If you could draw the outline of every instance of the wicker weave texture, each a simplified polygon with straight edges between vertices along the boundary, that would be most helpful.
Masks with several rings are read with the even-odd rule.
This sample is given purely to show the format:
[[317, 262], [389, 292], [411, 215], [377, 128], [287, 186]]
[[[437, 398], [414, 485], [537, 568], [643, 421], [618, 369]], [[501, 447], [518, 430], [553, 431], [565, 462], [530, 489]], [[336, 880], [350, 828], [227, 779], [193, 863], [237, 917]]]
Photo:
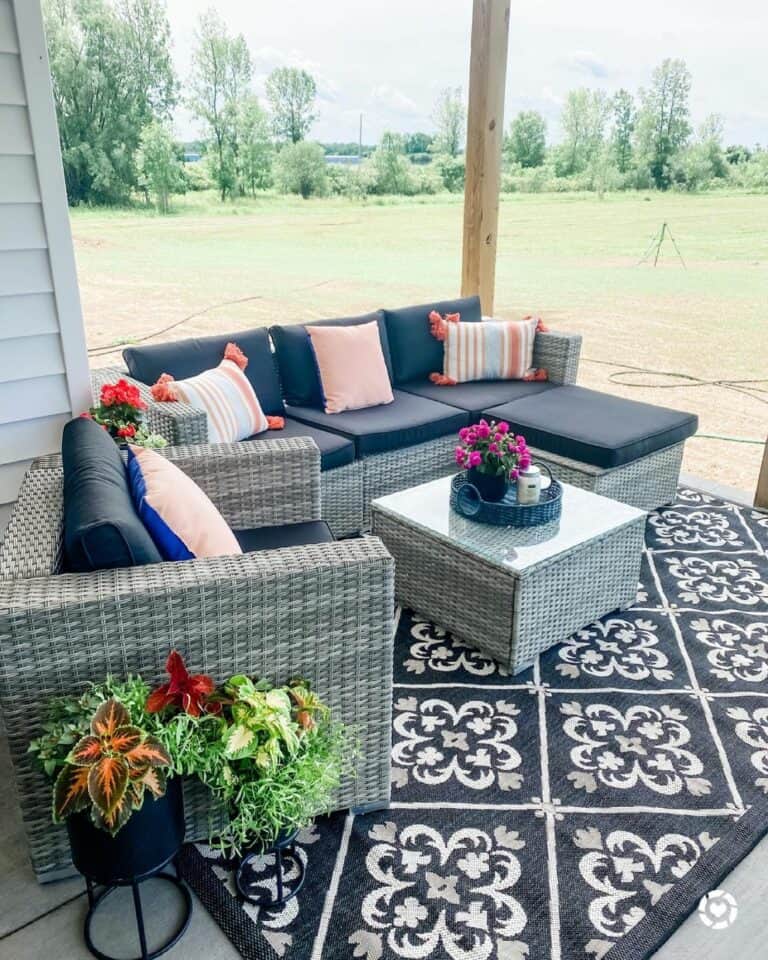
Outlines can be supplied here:
[[363, 489], [365, 529], [370, 529], [371, 519], [371, 502], [376, 498], [445, 476], [455, 472], [454, 452], [457, 438], [453, 434], [424, 443], [363, 458]]
[[321, 516], [328, 523], [336, 537], [348, 536], [358, 533], [364, 528], [363, 505], [363, 465], [361, 461], [354, 461], [350, 464], [322, 472], [320, 478], [322, 499]]
[[513, 674], [527, 668], [540, 652], [566, 639], [571, 633], [614, 609], [629, 605], [635, 597], [639, 578], [644, 532], [644, 517], [561, 554], [520, 576], [510, 570], [505, 570], [460, 547], [451, 545], [424, 530], [373, 507], [373, 528], [395, 558], [396, 572], [395, 590], [398, 601], [420, 611], [449, 630], [460, 640], [484, 650]]
[[537, 333], [534, 342], [533, 363], [534, 367], [547, 369], [549, 382], [560, 384], [576, 384], [582, 340], [581, 335], [552, 331], [544, 333]]
[[671, 502], [675, 497], [683, 455], [684, 443], [679, 443], [617, 468], [607, 470], [532, 448], [534, 460], [547, 465], [559, 480], [626, 503], [644, 510], [652, 510]]

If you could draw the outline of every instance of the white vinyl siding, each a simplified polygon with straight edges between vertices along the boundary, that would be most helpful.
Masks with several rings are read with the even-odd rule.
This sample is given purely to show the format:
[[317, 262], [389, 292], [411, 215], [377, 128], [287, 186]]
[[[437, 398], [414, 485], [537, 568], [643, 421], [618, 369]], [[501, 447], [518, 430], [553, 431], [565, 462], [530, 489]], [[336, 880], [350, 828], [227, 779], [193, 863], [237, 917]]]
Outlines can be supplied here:
[[59, 450], [62, 426], [89, 403], [88, 371], [73, 254], [39, 0], [0, 0], [0, 538], [26, 469], [34, 458]]

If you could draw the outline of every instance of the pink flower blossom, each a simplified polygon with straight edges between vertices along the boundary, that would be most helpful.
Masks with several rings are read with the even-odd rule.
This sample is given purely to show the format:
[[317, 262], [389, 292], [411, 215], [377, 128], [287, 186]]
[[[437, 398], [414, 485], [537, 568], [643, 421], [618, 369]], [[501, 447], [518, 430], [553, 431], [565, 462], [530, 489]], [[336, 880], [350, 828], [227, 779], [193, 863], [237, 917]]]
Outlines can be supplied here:
[[514, 468], [510, 471], [509, 475], [511, 480], [517, 480], [519, 475], [519, 473], [518, 469]]
[[498, 454], [499, 452], [499, 448], [497, 443], [493, 442], [489, 444], [489, 452], [493, 454]]
[[455, 460], [458, 465], [463, 466], [466, 460], [467, 456], [467, 452], [461, 447], [457, 447], [455, 451]]
[[468, 463], [469, 467], [472, 468], [479, 466], [482, 462], [482, 458], [481, 454], [477, 451], [473, 451], [469, 454]]
[[531, 466], [531, 459], [530, 455], [526, 452], [520, 456], [519, 463], [519, 467], [524, 470]]
[[460, 439], [464, 442], [467, 442], [470, 434], [470, 430], [467, 426], [460, 429], [458, 434]]
[[482, 421], [476, 428], [477, 437], [481, 439], [487, 439], [490, 435], [490, 428], [486, 422]]
[[515, 440], [519, 447], [525, 448], [526, 444], [526, 442], [525, 438], [521, 435], [516, 435]]
[[502, 421], [498, 423], [496, 428], [498, 433], [502, 435], [506, 435], [509, 431], [509, 425], [506, 421]]

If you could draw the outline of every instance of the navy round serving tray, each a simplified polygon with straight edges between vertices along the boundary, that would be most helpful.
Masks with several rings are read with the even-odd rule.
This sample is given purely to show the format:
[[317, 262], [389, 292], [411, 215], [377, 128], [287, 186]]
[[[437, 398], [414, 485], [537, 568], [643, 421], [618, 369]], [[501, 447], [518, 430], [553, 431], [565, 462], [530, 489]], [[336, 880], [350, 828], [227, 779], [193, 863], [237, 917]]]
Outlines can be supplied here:
[[453, 477], [451, 484], [450, 505], [455, 511], [466, 518], [491, 525], [525, 527], [540, 525], [556, 520], [560, 517], [562, 506], [562, 485], [553, 478], [550, 485], [541, 491], [540, 499], [537, 504], [518, 504], [515, 485], [511, 485], [502, 501], [494, 502], [483, 500], [475, 486], [469, 482], [465, 473], [460, 473]]

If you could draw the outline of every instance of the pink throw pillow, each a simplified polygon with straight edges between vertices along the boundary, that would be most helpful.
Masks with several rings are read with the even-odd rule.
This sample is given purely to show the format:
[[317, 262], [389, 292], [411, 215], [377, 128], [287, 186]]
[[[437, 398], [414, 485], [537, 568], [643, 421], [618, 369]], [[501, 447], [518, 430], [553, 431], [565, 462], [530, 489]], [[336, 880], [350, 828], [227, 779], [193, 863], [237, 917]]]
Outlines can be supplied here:
[[163, 456], [150, 449], [129, 445], [128, 476], [130, 489], [138, 514], [165, 560], [181, 560], [239, 554], [243, 552], [233, 533], [213, 503], [191, 478]]
[[377, 321], [349, 326], [306, 326], [317, 362], [325, 403], [325, 412], [329, 414], [392, 403], [394, 398], [384, 356]]

